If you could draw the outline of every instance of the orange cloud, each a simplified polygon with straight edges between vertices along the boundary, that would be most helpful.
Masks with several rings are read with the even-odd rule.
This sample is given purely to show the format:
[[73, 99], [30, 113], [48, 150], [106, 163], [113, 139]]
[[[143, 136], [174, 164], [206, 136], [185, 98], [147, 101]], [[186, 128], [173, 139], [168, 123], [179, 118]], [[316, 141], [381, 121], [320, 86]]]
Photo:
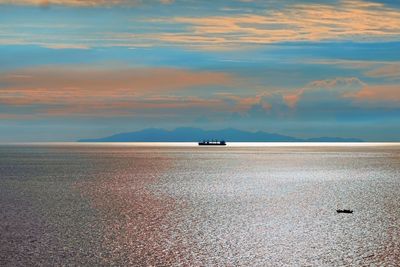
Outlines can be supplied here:
[[378, 85], [369, 85], [362, 81], [356, 77], [337, 77], [333, 79], [319, 80], [312, 81], [300, 88], [294, 90], [284, 89], [271, 89], [263, 93], [258, 94], [254, 96], [244, 96], [234, 95], [227, 93], [221, 93], [217, 94], [217, 98], [234, 101], [234, 106], [233, 111], [240, 112], [248, 110], [255, 105], [260, 105], [266, 110], [273, 108], [274, 104], [268, 103], [275, 98], [282, 98], [283, 102], [291, 109], [296, 109], [298, 102], [302, 99], [306, 99], [313, 98], [314, 101], [326, 101], [330, 99], [334, 101], [341, 99], [357, 100], [358, 105], [362, 101], [375, 102], [381, 106], [382, 101], [394, 103], [400, 101], [400, 84]]
[[[82, 7], [101, 6], [124, 5], [136, 5], [142, 2], [141, 0], [0, 0], [0, 4], [4, 4], [27, 5], [35, 5], [45, 7], [52, 5], [58, 5], [73, 6]], [[165, 4], [169, 4], [173, 2], [173, 0], [160, 0], [160, 3]]]
[[386, 84], [384, 85], [368, 85], [363, 87], [360, 91], [355, 94], [354, 93], [354, 98], [358, 100], [380, 101], [399, 102], [400, 102], [400, 85], [398, 84]]
[[395, 79], [400, 79], [400, 63], [393, 63], [391, 64], [387, 64], [385, 65], [369, 71], [365, 73], [366, 76], [373, 77], [379, 77]]
[[286, 104], [291, 108], [295, 108], [303, 93], [303, 90], [299, 90], [299, 91], [292, 93], [288, 93], [290, 94], [283, 95], [283, 99]]
[[57, 43], [59, 44], [42, 44], [42, 46], [47, 48], [54, 49], [82, 49], [87, 50], [85, 49], [90, 49], [90, 47], [86, 45], [76, 44], [63, 44]]
[[63, 100], [72, 101], [87, 100], [91, 98], [108, 97], [112, 98], [131, 97], [149, 94], [174, 91], [196, 86], [229, 85], [232, 83], [232, 77], [226, 73], [201, 71], [193, 71], [178, 69], [157, 68], [151, 69], [128, 68], [122, 69], [98, 69], [78, 67], [74, 68], [52, 67], [43, 67], [39, 68], [27, 69], [9, 72], [0, 75], [0, 83], [3, 84], [0, 101], [4, 103], [5, 99], [10, 99], [17, 102], [58, 102]]
[[115, 0], [0, 0], [0, 3], [10, 4], [21, 5], [35, 5], [42, 6], [57, 5], [78, 6], [88, 6], [107, 5], [111, 5], [120, 3], [123, 1]]
[[194, 87], [221, 86], [229, 86], [233, 84], [233, 79], [229, 74], [217, 72], [195, 71], [176, 69], [157, 68], [153, 69], [138, 68], [102, 69], [78, 67], [74, 68], [58, 67], [43, 67], [6, 72], [0, 75], [0, 103], [13, 106], [28, 106], [37, 105], [41, 106], [45, 114], [57, 115], [66, 114], [77, 115], [89, 114], [101, 116], [105, 114], [132, 114], [132, 111], [158, 109], [174, 109], [194, 107], [203, 107], [212, 106], [216, 108], [221, 102], [190, 97], [182, 98], [154, 98], [155, 96], [166, 95]]
[[170, 4], [174, 2], [174, 0], [161, 0], [159, 1], [163, 4]]
[[280, 42], [297, 41], [344, 40], [400, 39], [400, 12], [382, 4], [353, 0], [343, 0], [338, 5], [320, 4], [298, 4], [290, 5], [280, 10], [267, 11], [262, 15], [246, 14], [230, 16], [195, 17], [177, 17], [164, 21], [168, 23], [172, 22], [190, 25], [190, 30], [185, 32], [151, 35], [149, 37], [172, 43], [196, 45], [201, 46], [225, 46], [229, 45], [234, 46], [246, 44], [263, 44]]
[[369, 85], [355, 77], [340, 77], [330, 80], [319, 80], [310, 82], [304, 87], [289, 93], [282, 93], [285, 102], [290, 108], [295, 108], [298, 102], [301, 98], [306, 97], [305, 94], [309, 92], [325, 90], [329, 90], [335, 93], [333, 97], [342, 98], [347, 98], [362, 101], [370, 101], [377, 102], [381, 101], [388, 102], [400, 102], [400, 84], [391, 84]]
[[302, 88], [303, 91], [307, 90], [318, 89], [322, 88], [329, 89], [340, 87], [341, 88], [356, 84], [360, 85], [364, 85], [364, 84], [361, 80], [356, 77], [338, 77], [334, 79], [318, 80], [317, 80], [310, 82], [303, 90]]
[[358, 91], [361, 87], [367, 85], [359, 79], [355, 77], [338, 77], [333, 79], [319, 80], [312, 81], [302, 88], [289, 92], [282, 92], [283, 99], [286, 104], [291, 108], [295, 108], [300, 99], [302, 98], [305, 93], [310, 92], [322, 90], [330, 90], [336, 93], [340, 97], [346, 97], [353, 94], [354, 92]]
[[227, 93], [216, 93], [216, 98], [226, 102], [227, 101], [232, 101], [234, 104], [231, 110], [237, 112], [242, 112], [247, 110], [253, 106], [258, 104], [263, 105], [267, 110], [269, 107], [267, 103], [263, 103], [263, 99], [264, 97], [269, 95], [269, 93], [264, 93], [258, 94], [254, 96], [248, 96], [238, 95]]
[[396, 61], [383, 61], [349, 60], [335, 60], [330, 59], [328, 60], [313, 60], [309, 62], [316, 64], [337, 65], [344, 68], [359, 69], [364, 71], [363, 75], [370, 77], [377, 78], [400, 79], [400, 62]]
[[[400, 12], [383, 4], [359, 0], [343, 0], [333, 4], [317, 3], [305, 3], [289, 4], [279, 9], [258, 10], [257, 14], [249, 13], [245, 10], [239, 14], [230, 15], [192, 17], [170, 16], [163, 18], [151, 18], [144, 20], [140, 18], [133, 18], [132, 23], [147, 23], [148, 32], [120, 32], [116, 30], [109, 32], [96, 32], [89, 38], [74, 36], [69, 40], [62, 36], [55, 38], [46, 34], [40, 36], [30, 33], [27, 38], [22, 38], [17, 34], [11, 33], [9, 37], [0, 40], [2, 44], [33, 44], [53, 48], [73, 48], [82, 49], [97, 46], [111, 47], [116, 46], [132, 47], [139, 46], [150, 46], [166, 44], [181, 45], [201, 49], [212, 50], [248, 48], [255, 45], [285, 42], [322, 41], [328, 40], [375, 41], [400, 40]], [[123, 5], [129, 6], [147, 3], [141, 0], [1, 0], [0, 4], [35, 5], [41, 6], [58, 5], [74, 6], [81, 7]], [[158, 0], [162, 4], [170, 4], [174, 0]], [[167, 26], [171, 26], [168, 30], [162, 31]]]

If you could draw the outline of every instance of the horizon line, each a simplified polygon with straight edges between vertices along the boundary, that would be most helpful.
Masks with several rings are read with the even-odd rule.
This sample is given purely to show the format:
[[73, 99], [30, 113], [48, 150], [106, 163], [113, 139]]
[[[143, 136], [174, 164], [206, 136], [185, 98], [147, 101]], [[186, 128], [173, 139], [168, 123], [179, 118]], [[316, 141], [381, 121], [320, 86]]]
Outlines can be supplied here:
[[[30, 145], [34, 146], [38, 146], [42, 145], [46, 146], [63, 146], [61, 145], [75, 146], [133, 146], [131, 147], [138, 146], [160, 146], [171, 147], [175, 146], [184, 147], [191, 147], [193, 146], [198, 147], [198, 142], [86, 142], [68, 141], [64, 142], [54, 141], [48, 142], [0, 142], [0, 146], [26, 146]], [[400, 146], [400, 142], [396, 141], [368, 142], [290, 142], [292, 141], [284, 142], [253, 142], [249, 141], [247, 142], [227, 142], [227, 147], [291, 147], [289, 146], [298, 147], [305, 146], [309, 147], [324, 146], [328, 146], [332, 147], [336, 146], [341, 147], [349, 147], [356, 146], [360, 147], [367, 146]]]

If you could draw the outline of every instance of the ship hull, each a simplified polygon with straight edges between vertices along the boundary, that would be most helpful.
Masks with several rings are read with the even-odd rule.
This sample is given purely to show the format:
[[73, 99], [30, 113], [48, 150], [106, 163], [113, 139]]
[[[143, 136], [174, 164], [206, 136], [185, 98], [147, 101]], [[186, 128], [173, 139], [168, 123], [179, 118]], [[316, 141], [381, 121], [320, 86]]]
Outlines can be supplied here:
[[199, 146], [226, 146], [226, 144], [224, 143], [217, 143], [211, 144], [213, 143], [209, 144], [211, 143], [198, 143]]

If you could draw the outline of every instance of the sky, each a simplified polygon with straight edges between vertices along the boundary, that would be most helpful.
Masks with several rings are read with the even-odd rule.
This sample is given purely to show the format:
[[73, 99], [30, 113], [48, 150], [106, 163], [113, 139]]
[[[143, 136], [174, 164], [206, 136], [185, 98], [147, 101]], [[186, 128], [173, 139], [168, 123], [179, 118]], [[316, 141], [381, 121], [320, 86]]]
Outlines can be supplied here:
[[327, 136], [360, 138], [369, 141], [400, 141], [400, 2], [396, 0], [229, 0], [47, 0], [0, 0], [0, 142], [70, 141], [150, 128], [173, 129], [179, 127], [194, 127], [206, 129], [233, 128], [250, 131], [264, 131], [304, 138]]

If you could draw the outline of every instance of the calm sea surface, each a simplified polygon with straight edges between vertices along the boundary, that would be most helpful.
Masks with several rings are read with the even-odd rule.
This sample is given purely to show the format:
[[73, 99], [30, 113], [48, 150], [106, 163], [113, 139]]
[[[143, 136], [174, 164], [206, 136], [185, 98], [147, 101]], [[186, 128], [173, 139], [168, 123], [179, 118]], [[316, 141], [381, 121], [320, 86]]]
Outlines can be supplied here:
[[[358, 266], [363, 265], [400, 266], [400, 144], [353, 144], [324, 146], [320, 144], [278, 144], [245, 146], [241, 144], [225, 147], [200, 147], [190, 144], [26, 144], [22, 145], [0, 145], [0, 266], [100, 265], [139, 266], [188, 266]], [[337, 208], [354, 209], [354, 214], [337, 214]]]

